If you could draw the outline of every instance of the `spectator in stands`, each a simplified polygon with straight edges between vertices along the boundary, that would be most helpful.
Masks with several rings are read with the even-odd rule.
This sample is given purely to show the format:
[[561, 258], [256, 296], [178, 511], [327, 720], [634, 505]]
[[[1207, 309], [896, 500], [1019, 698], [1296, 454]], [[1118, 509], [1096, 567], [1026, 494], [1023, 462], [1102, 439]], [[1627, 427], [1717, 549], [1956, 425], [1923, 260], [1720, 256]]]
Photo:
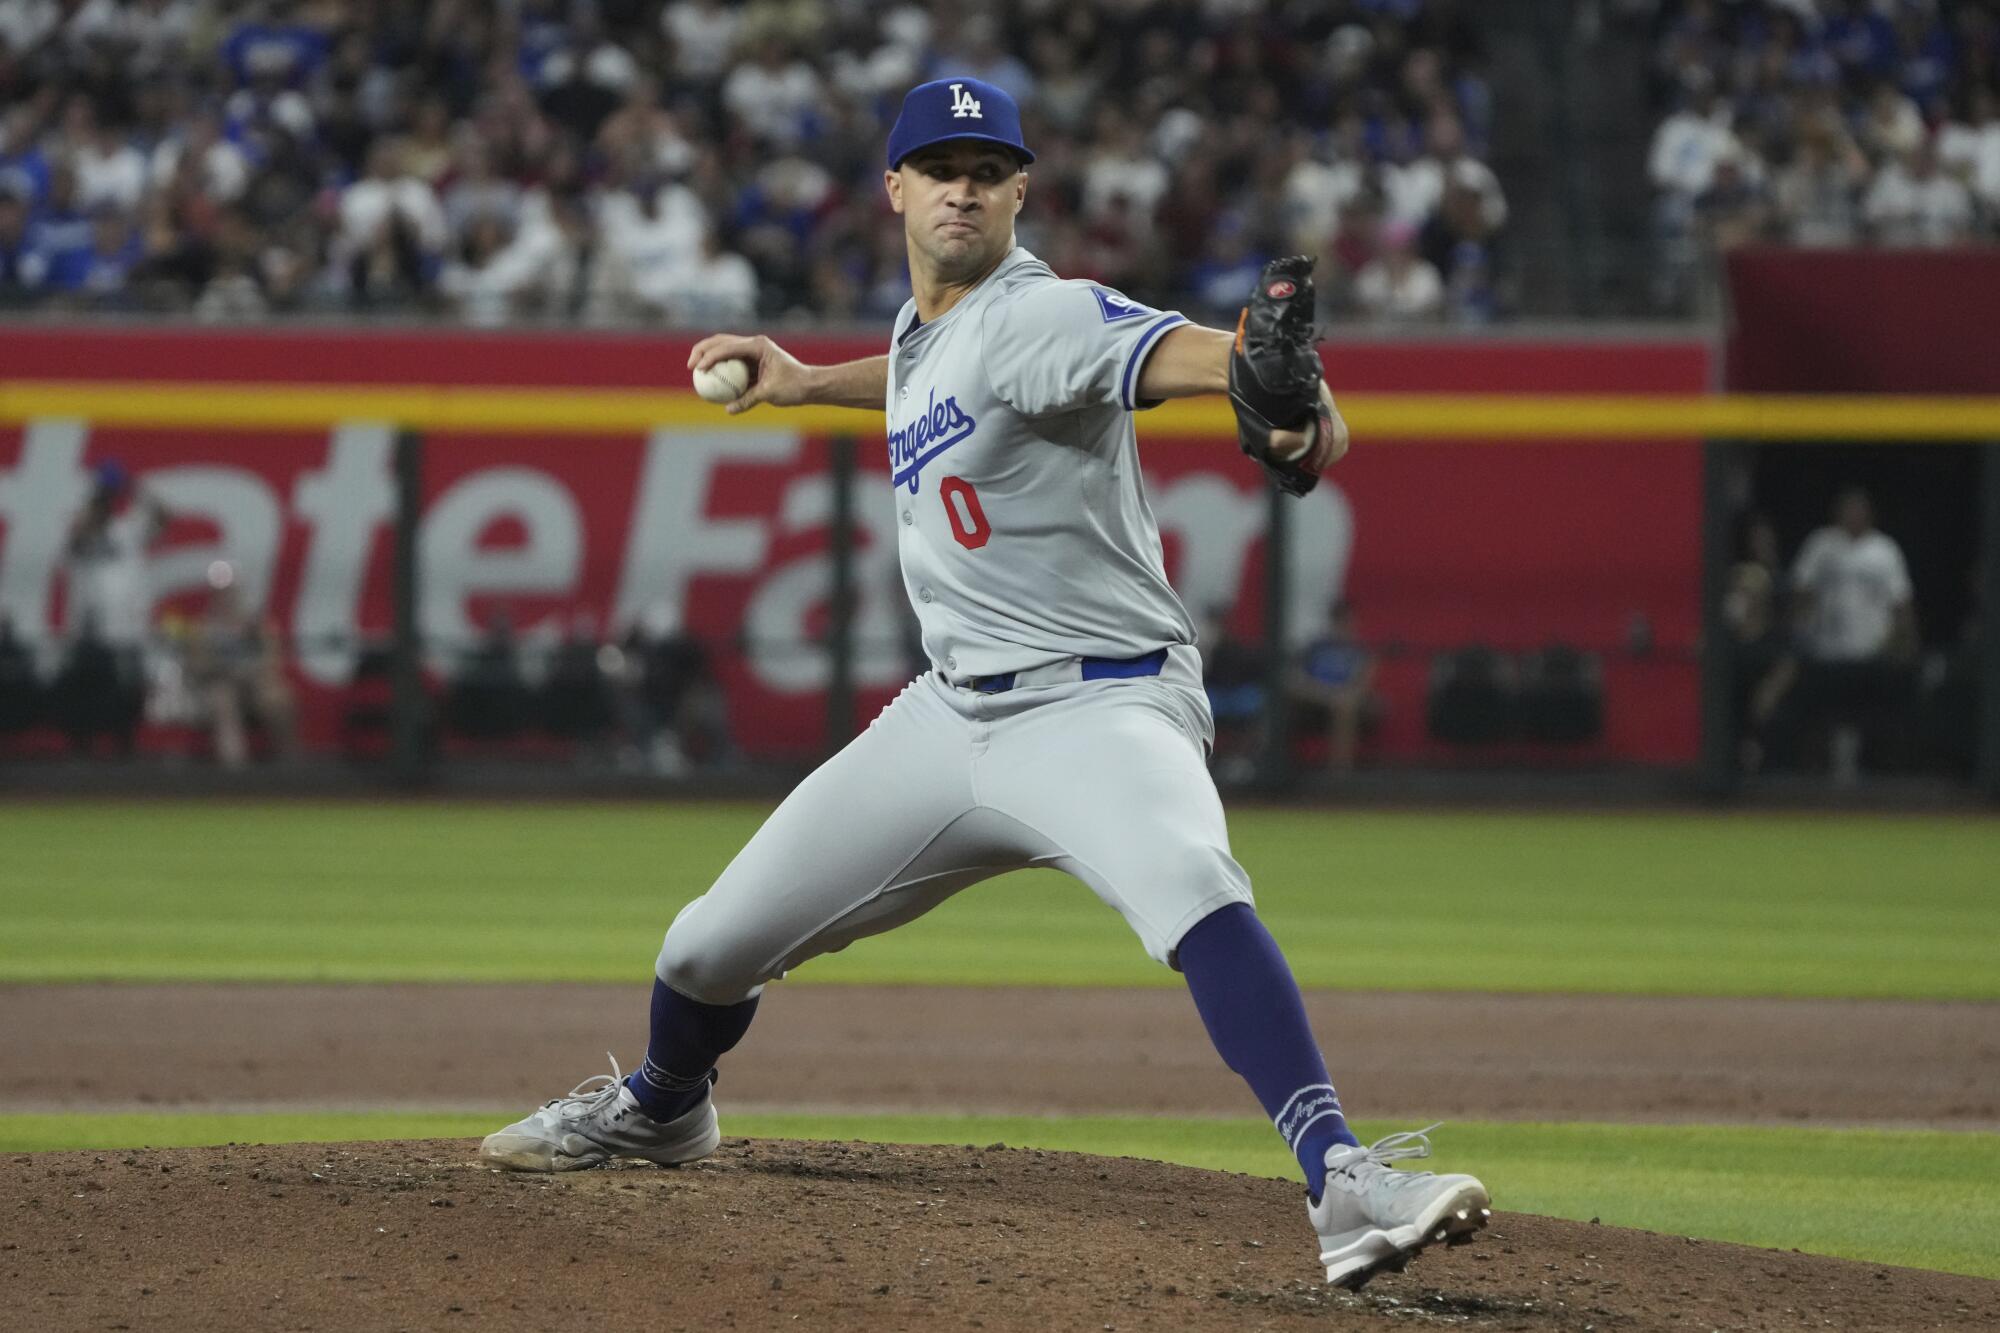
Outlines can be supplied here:
[[699, 259], [709, 223], [699, 198], [685, 186], [648, 173], [637, 178], [628, 190], [604, 197], [598, 210], [596, 243], [597, 265], [592, 277], [594, 307], [602, 317], [664, 316]]
[[1863, 214], [1877, 243], [1894, 246], [1940, 247], [1963, 244], [1970, 238], [1974, 215], [1971, 194], [1963, 182], [1941, 170], [1935, 141], [1925, 138], [1910, 152], [1880, 168], [1863, 204]]
[[433, 94], [419, 103], [408, 132], [388, 142], [407, 177], [427, 185], [435, 193], [450, 174], [455, 158], [450, 133], [450, 111], [445, 99]]
[[91, 248], [76, 275], [74, 293], [79, 302], [99, 309], [118, 308], [137, 296], [134, 280], [144, 258], [140, 235], [124, 214], [109, 206], [101, 206], [92, 218]]
[[1505, 224], [1508, 208], [1497, 178], [1489, 167], [1468, 153], [1463, 129], [1457, 114], [1447, 107], [1433, 111], [1426, 130], [1426, 151], [1409, 164], [1389, 166], [1383, 174], [1390, 218], [1422, 227], [1442, 208], [1447, 190], [1454, 187], [1469, 194], [1474, 200], [1482, 237], [1498, 231]]
[[262, 732], [274, 756], [288, 760], [296, 751], [294, 695], [286, 675], [281, 632], [274, 620], [246, 604], [230, 564], [218, 562], [209, 570], [207, 603], [187, 636], [184, 674], [198, 704], [198, 715], [210, 729], [216, 759], [225, 769], [238, 770], [249, 764], [252, 732]]
[[447, 688], [445, 711], [447, 728], [458, 735], [477, 740], [498, 740], [518, 736], [530, 722], [532, 697], [523, 676], [518, 642], [510, 615], [504, 610], [494, 613], [482, 638], [463, 656]]
[[145, 654], [150, 626], [150, 598], [146, 582], [147, 551], [169, 520], [166, 509], [135, 486], [122, 463], [107, 458], [96, 467], [90, 497], [71, 523], [66, 547], [68, 568], [67, 629], [71, 644], [50, 690], [51, 707], [75, 750], [86, 751], [98, 735], [111, 735], [121, 753], [129, 753], [144, 699]]
[[1768, 747], [1767, 730], [1798, 676], [1798, 659], [1793, 647], [1787, 577], [1782, 562], [1777, 531], [1768, 517], [1759, 514], [1750, 521], [1743, 556], [1731, 570], [1722, 613], [1731, 635], [1734, 733], [1737, 740], [1739, 766], [1746, 772], [1757, 772], [1764, 764]]
[[506, 262], [513, 238], [511, 225], [499, 214], [483, 214], [471, 219], [464, 229], [456, 255], [444, 265], [437, 287], [450, 309], [474, 326], [498, 326], [508, 321], [516, 313], [516, 300], [534, 274], [523, 265]]
[[1321, 149], [1294, 143], [1292, 164], [1282, 187], [1288, 250], [1318, 254], [1337, 237], [1342, 211], [1368, 186], [1368, 169], [1359, 118], [1350, 114], [1337, 124], [1330, 143]]
[[1928, 136], [1927, 128], [1915, 102], [1898, 90], [1894, 84], [1885, 81], [1876, 85], [1869, 98], [1858, 128], [1860, 143], [1876, 161], [1892, 161], [1906, 157], [1917, 149]]
[[81, 290], [93, 246], [93, 222], [77, 202], [75, 174], [66, 163], [58, 162], [50, 173], [48, 190], [39, 209], [33, 215], [28, 234], [29, 257], [23, 266], [30, 285], [53, 297]]
[[18, 636], [11, 615], [0, 609], [0, 736], [12, 735], [28, 729], [41, 720], [43, 708], [43, 692], [32, 649]]
[[[929, 74], [979, 73], [1011, 88], [1044, 123], [1036, 187], [1053, 206], [1033, 245], [1069, 273], [1131, 284], [1153, 304], [1191, 304], [1190, 289], [1291, 241], [1277, 231], [1280, 196], [1291, 198], [1299, 248], [1324, 253], [1361, 180], [1395, 164], [1411, 175], [1398, 205], [1420, 231], [1453, 214], [1430, 259], [1458, 287], [1481, 290], [1494, 261], [1490, 237], [1459, 234], [1499, 196], [1490, 178], [1465, 185], [1482, 202], [1474, 211], [1433, 181], [1456, 133], [1470, 161], [1491, 141], [1493, 99], [1477, 69], [1478, 30], [1464, 6], [1360, 3], [1275, 7], [1224, 0], [1163, 6], [881, 7], [693, 0], [482, 5], [462, 0], [363, 6], [277, 0], [216, 6], [187, 0], [18, 0], [0, 7], [0, 181], [26, 199], [34, 281], [15, 281], [16, 299], [75, 302], [96, 208], [110, 205], [138, 235], [139, 261], [121, 267], [127, 291], [90, 300], [240, 318], [293, 310], [434, 310], [444, 269], [499, 261], [489, 234], [466, 243], [476, 216], [504, 217], [503, 233], [546, 260], [556, 207], [534, 217], [535, 197], [577, 199], [589, 215], [645, 177], [686, 186], [699, 199], [704, 223], [683, 245], [694, 262], [710, 229], [721, 247], [704, 278], [744, 290], [736, 254], [750, 261], [759, 309], [781, 316], [888, 310], [905, 258], [875, 249], [880, 144], [898, 92]], [[530, 306], [559, 317], [677, 317], [664, 301], [551, 300], [540, 282]], [[460, 269], [442, 305], [468, 321], [520, 313], [522, 303], [469, 298]], [[1334, 172], [1332, 181], [1286, 180], [1299, 152]], [[99, 281], [117, 280], [121, 268], [96, 264]], [[1239, 202], [1233, 222], [1213, 201]]]
[[244, 17], [229, 30], [220, 53], [227, 69], [239, 86], [265, 81], [277, 87], [298, 88], [328, 57], [331, 47], [327, 34], [312, 17], [296, 17], [301, 7], [295, 0], [260, 0], [238, 7]]
[[1829, 110], [1804, 120], [1792, 159], [1776, 173], [1773, 190], [1774, 225], [1780, 239], [1795, 246], [1850, 246], [1860, 239], [1859, 195], [1868, 177], [1868, 160], [1845, 130], [1837, 115]]
[[104, 206], [126, 215], [136, 209], [148, 182], [145, 160], [135, 147], [126, 140], [121, 127], [99, 116], [88, 98], [80, 94], [72, 96], [66, 108], [59, 152], [75, 174], [78, 206], [88, 211]]
[[0, 311], [27, 305], [37, 294], [28, 236], [28, 204], [20, 185], [12, 180], [0, 179]]
[[1350, 605], [1344, 601], [1334, 604], [1326, 632], [1309, 643], [1302, 652], [1290, 682], [1295, 725], [1304, 730], [1324, 730], [1328, 738], [1328, 765], [1334, 773], [1354, 770], [1360, 741], [1365, 729], [1379, 717], [1381, 705], [1375, 690], [1376, 665], [1374, 655], [1356, 636]]
[[580, 295], [585, 250], [590, 246], [592, 225], [579, 198], [566, 195], [553, 199], [539, 198], [518, 212], [519, 226], [500, 212], [476, 214], [467, 221], [457, 252], [440, 273], [438, 288], [448, 307], [473, 325], [490, 326], [541, 316], [568, 317]]
[[1691, 66], [1681, 75], [1682, 99], [1680, 106], [1658, 126], [1651, 143], [1648, 174], [1657, 192], [1654, 223], [1661, 256], [1654, 277], [1654, 300], [1664, 308], [1677, 309], [1686, 305], [1694, 292], [1699, 263], [1697, 201], [1712, 188], [1719, 163], [1742, 151], [1733, 129], [1733, 112], [1718, 90], [1713, 77], [1704, 66]]
[[753, 58], [737, 66], [725, 79], [721, 94], [722, 103], [733, 119], [764, 145], [782, 149], [794, 147], [805, 134], [808, 115], [822, 100], [824, 90], [820, 76], [809, 63], [795, 55], [791, 43], [772, 23], [755, 44]]
[[1406, 166], [1391, 166], [1382, 172], [1390, 216], [1418, 225], [1418, 251], [1444, 281], [1444, 301], [1455, 323], [1484, 324], [1494, 313], [1492, 285], [1492, 238], [1506, 223], [1506, 198], [1492, 169], [1467, 151], [1463, 124], [1449, 104], [1439, 104], [1432, 109], [1424, 137], [1427, 152]]
[[961, 74], [996, 84], [1022, 104], [1033, 104], [1038, 88], [1028, 65], [1001, 46], [999, 25], [992, 14], [955, 12], [952, 7], [939, 7], [935, 13], [953, 23], [955, 29], [944, 34], [926, 77], [935, 78]]
[[1438, 270], [1445, 284], [1445, 313], [1453, 323], [1477, 326], [1491, 321], [1497, 313], [1497, 296], [1494, 285], [1493, 230], [1492, 215], [1481, 192], [1462, 181], [1448, 181], [1439, 209], [1419, 235], [1419, 253]]
[[370, 149], [366, 175], [342, 192], [339, 204], [339, 231], [335, 239], [336, 253], [341, 257], [351, 298], [359, 305], [376, 306], [412, 301], [430, 290], [449, 237], [443, 210], [430, 184], [406, 172], [396, 145], [384, 141]]
[[1220, 322], [1227, 322], [1231, 312], [1241, 309], [1245, 293], [1253, 288], [1264, 265], [1271, 257], [1267, 252], [1252, 247], [1249, 221], [1238, 214], [1231, 213], [1211, 232], [1214, 243], [1207, 257], [1196, 264], [1188, 276], [1187, 284], [1194, 308], [1209, 313]]
[[1415, 228], [1405, 222], [1388, 222], [1380, 228], [1380, 251], [1361, 268], [1355, 279], [1355, 300], [1364, 314], [1373, 319], [1403, 322], [1431, 321], [1441, 315], [1445, 293], [1442, 279], [1436, 267], [1417, 253]]
[[644, 74], [634, 82], [622, 107], [605, 121], [596, 135], [596, 147], [606, 160], [624, 163], [637, 175], [681, 178], [692, 169], [698, 150], [683, 129], [682, 118], [664, 105], [659, 80]]
[[617, 688], [616, 704], [626, 742], [625, 762], [659, 776], [676, 777], [686, 775], [695, 765], [712, 766], [733, 760], [723, 691], [711, 670], [706, 649], [683, 625], [678, 605], [661, 601], [630, 627], [620, 648], [619, 667], [612, 677]]
[[549, 670], [538, 691], [539, 714], [543, 726], [556, 738], [575, 742], [587, 749], [604, 738], [614, 722], [613, 702], [595, 617], [587, 612], [578, 612], [572, 619], [569, 632], [554, 653]]
[[1761, 240], [1769, 224], [1771, 213], [1767, 193], [1763, 187], [1761, 167], [1755, 164], [1745, 149], [1725, 154], [1716, 164], [1709, 184], [1696, 199], [1694, 213], [1701, 270], [1695, 299], [1703, 313], [1712, 313], [1720, 307], [1722, 284], [1720, 261], [1730, 250]]
[[1084, 64], [1078, 47], [1054, 29], [1038, 28], [1031, 37], [1031, 55], [1035, 79], [1039, 92], [1035, 107], [1058, 133], [1073, 137], [1088, 126], [1091, 105], [1096, 95], [1096, 81]]
[[1096, 149], [1091, 155], [1083, 176], [1082, 212], [1085, 220], [1102, 225], [1113, 220], [1149, 233], [1154, 211], [1167, 191], [1172, 180], [1165, 166], [1147, 150], [1138, 126], [1116, 106], [1106, 106], [1100, 111], [1096, 128]]
[[136, 680], [142, 676], [140, 658], [149, 629], [150, 601], [146, 577], [147, 552], [170, 520], [165, 507], [133, 482], [122, 462], [107, 458], [95, 468], [92, 491], [83, 509], [72, 519], [67, 540], [69, 629], [72, 635], [83, 634], [86, 623], [118, 659], [118, 670]]
[[140, 656], [106, 640], [95, 612], [87, 612], [72, 621], [75, 629], [47, 694], [50, 715], [66, 737], [73, 753], [90, 754], [99, 737], [109, 737], [118, 756], [131, 755], [145, 699], [145, 681]]
[[1973, 85], [1962, 98], [1963, 113], [1940, 128], [1937, 140], [1939, 161], [1944, 170], [1967, 186], [1985, 215], [1990, 229], [2000, 221], [2000, 93], [1984, 85]]
[[1828, 0], [1821, 38], [1838, 62], [1845, 80], [1853, 84], [1888, 78], [1894, 73], [1897, 58], [1898, 40], [1894, 25], [1874, 0]]
[[673, 72], [683, 81], [702, 89], [716, 89], [729, 68], [742, 17], [741, 8], [715, 0], [673, 0], [661, 10], [661, 27], [670, 41], [673, 54]]
[[590, 141], [621, 103], [639, 76], [639, 66], [631, 54], [603, 31], [596, 4], [586, 3], [572, 6], [567, 27], [553, 29], [554, 48], [533, 61], [530, 72], [543, 113], [581, 141]]
[[687, 268], [665, 307], [671, 322], [684, 327], [716, 327], [751, 321], [758, 307], [759, 291], [756, 271], [745, 257], [724, 250], [712, 229], [703, 236], [699, 253]]
[[[235, 202], [246, 192], [252, 173], [251, 162], [241, 146], [225, 137], [221, 121], [212, 111], [202, 110], [177, 127], [154, 147], [148, 166], [150, 185], [156, 191], [186, 188], [214, 204], [225, 205]], [[184, 161], [192, 171], [187, 177], [181, 176]]]
[[812, 236], [837, 202], [837, 187], [831, 175], [822, 165], [801, 153], [787, 153], [763, 164], [734, 200], [732, 223], [738, 248], [756, 263], [764, 282], [773, 292], [772, 304], [783, 310], [802, 299], [807, 282]]
[[[1741, 185], [1758, 186], [1763, 157], [1785, 165], [1771, 182], [1770, 237], [1796, 244], [1958, 245], [1978, 239], [2000, 228], [2000, 127], [1994, 128], [1996, 59], [2000, 30], [1988, 5], [1941, 8], [1928, 0], [1747, 0], [1725, 5], [1705, 0], [1660, 0], [1658, 64], [1681, 84], [1685, 104], [1659, 124], [1650, 165], [1658, 196], [1663, 261], [1656, 279], [1656, 299], [1667, 308], [1684, 309], [1696, 287], [1685, 278], [1702, 270], [1699, 240], [1719, 233], [1687, 227], [1689, 191], [1709, 189], [1693, 180], [1735, 150], [1742, 153]], [[1704, 126], [1697, 92], [1712, 89], [1715, 124]], [[1734, 103], [1734, 149], [1727, 141], [1724, 109]]]
[[1684, 213], [1709, 185], [1718, 162], [1737, 149], [1732, 110], [1720, 95], [1712, 75], [1704, 69], [1690, 69], [1683, 77], [1683, 101], [1677, 110], [1660, 124], [1653, 136], [1649, 160], [1649, 176], [1670, 211]]
[[38, 113], [32, 105], [25, 103], [0, 112], [0, 190], [6, 190], [23, 200], [30, 209], [37, 207], [46, 196], [50, 188], [51, 164], [36, 142]]
[[1266, 699], [1265, 657], [1257, 645], [1232, 634], [1228, 625], [1230, 608], [1225, 605], [1209, 608], [1197, 631], [1197, 644], [1202, 658], [1203, 682], [1214, 720], [1215, 736], [1210, 758], [1219, 778], [1232, 783], [1246, 782], [1254, 775], [1257, 728], [1264, 714]]
[[1801, 547], [1791, 573], [1795, 621], [1800, 629], [1803, 657], [1798, 685], [1793, 692], [1794, 724], [1801, 736], [1829, 724], [1831, 768], [1837, 781], [1851, 782], [1858, 772], [1864, 743], [1884, 741], [1883, 726], [1892, 720], [1908, 692], [1918, 643], [1911, 581], [1901, 548], [1892, 537], [1875, 527], [1872, 503], [1865, 490], [1849, 489], [1837, 497], [1832, 523], [1814, 531]]
[[501, 176], [496, 169], [493, 151], [482, 136], [472, 131], [461, 136], [453, 150], [453, 166], [449, 181], [439, 194], [449, 234], [462, 239], [473, 221], [484, 218], [500, 219], [511, 230], [519, 223], [523, 207], [523, 191], [516, 183]]

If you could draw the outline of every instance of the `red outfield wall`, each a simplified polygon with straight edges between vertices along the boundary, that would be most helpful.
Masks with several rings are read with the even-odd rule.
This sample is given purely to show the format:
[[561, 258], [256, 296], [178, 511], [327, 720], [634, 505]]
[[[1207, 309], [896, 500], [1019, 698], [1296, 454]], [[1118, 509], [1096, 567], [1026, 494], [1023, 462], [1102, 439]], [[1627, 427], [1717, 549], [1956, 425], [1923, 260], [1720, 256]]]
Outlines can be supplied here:
[[[1387, 757], [1421, 758], [1423, 688], [1430, 650], [1473, 640], [1520, 649], [1555, 639], [1612, 649], [1643, 616], [1658, 647], [1653, 660], [1609, 662], [1606, 757], [1646, 763], [1689, 763], [1697, 745], [1697, 691], [1692, 656], [1699, 620], [1699, 451], [1690, 443], [1426, 441], [1373, 445], [1367, 439], [1297, 513], [1294, 623], [1310, 628], [1335, 596], [1349, 597], [1370, 640], [1403, 648], [1384, 665], [1390, 714], [1379, 743]], [[804, 755], [820, 746], [824, 663], [811, 641], [822, 629], [827, 588], [825, 446], [768, 411], [761, 433], [676, 425], [644, 437], [435, 435], [429, 442], [420, 542], [425, 630], [440, 644], [465, 639], [501, 604], [523, 630], [555, 629], [579, 611], [619, 626], [668, 602], [703, 636], [731, 644], [721, 660], [738, 734], [751, 753]], [[96, 460], [119, 457], [180, 514], [152, 556], [152, 583], [161, 609], [191, 610], [209, 561], [225, 557], [300, 643], [308, 734], [328, 734], [356, 635], [389, 625], [390, 434], [361, 422], [322, 432], [143, 430], [44, 420], [0, 428], [0, 605], [28, 635], [47, 638], [65, 624], [61, 536]], [[689, 340], [675, 336], [321, 332], [69, 331], [0, 328], [0, 378], [535, 387], [679, 387]], [[1326, 359], [1336, 388], [1380, 392], [1704, 392], [1710, 375], [1704, 343], [1455, 341], [1330, 345]], [[1227, 440], [1149, 439], [1141, 417], [1142, 451], [1175, 582], [1192, 606], [1235, 605], [1234, 627], [1255, 632], [1262, 579], [1263, 480]], [[865, 716], [907, 679], [888, 489], [869, 487], [864, 500], [859, 675]], [[880, 341], [799, 337], [790, 344], [807, 360], [874, 354]], [[864, 466], [887, 473], [880, 435], [861, 443]]]

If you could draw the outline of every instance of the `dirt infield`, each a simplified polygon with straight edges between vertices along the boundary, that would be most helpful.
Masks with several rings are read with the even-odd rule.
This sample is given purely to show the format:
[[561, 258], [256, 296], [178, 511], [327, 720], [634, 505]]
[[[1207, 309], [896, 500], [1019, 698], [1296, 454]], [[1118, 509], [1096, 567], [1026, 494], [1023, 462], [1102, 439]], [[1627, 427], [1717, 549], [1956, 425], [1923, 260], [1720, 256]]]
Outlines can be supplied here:
[[[1314, 992], [1308, 1001], [1346, 1104], [1362, 1117], [1673, 1120], [2000, 1128], [2000, 1004]], [[527, 1108], [601, 1069], [607, 1048], [632, 1065], [643, 1046], [647, 993], [643, 986], [82, 986], [0, 986], [0, 1111], [78, 1107], [98, 1109], [278, 1106]], [[1178, 990], [1021, 990], [778, 986], [724, 1074], [725, 1107], [1031, 1113], [1255, 1114], [1244, 1088], [1215, 1058], [1186, 994]]]
[[470, 1141], [45, 1154], [0, 1163], [0, 1279], [12, 1327], [39, 1329], [641, 1328], [663, 1330], [768, 1329], [1207, 1330], [1444, 1327], [1502, 1330], [1992, 1329], [2000, 1319], [2000, 1283], [1503, 1213], [1474, 1246], [1435, 1252], [1353, 1297], [1311, 1282], [1310, 1235], [1294, 1185], [1148, 1163], [985, 1146], [914, 1148], [732, 1140], [710, 1161], [674, 1171], [635, 1165], [556, 1178], [501, 1174], [475, 1165]]
[[[0, 1160], [0, 1280], [11, 1326], [40, 1329], [571, 1327], [719, 1328], [1216, 1330], [1441, 1326], [1502, 1330], [2000, 1328], [2000, 1283], [1507, 1214], [1473, 1247], [1438, 1252], [1354, 1297], [1319, 1285], [1296, 1185], [1147, 1163], [990, 1146], [916, 1148], [730, 1140], [714, 1159], [676, 1172], [633, 1166], [558, 1178], [498, 1174], [476, 1165], [470, 1141], [47, 1154]], [[2000, 1005], [1318, 993], [1308, 999], [1349, 1103], [1368, 1116], [1764, 1120], [1989, 1127], [2000, 1123]], [[637, 1055], [647, 993], [642, 986], [0, 986], [0, 1109], [444, 1106], [525, 1108], [595, 1071], [598, 1050]], [[1218, 1064], [1182, 992], [779, 987], [726, 1075], [727, 1105], [781, 1109], [1250, 1114], [1247, 1094]]]

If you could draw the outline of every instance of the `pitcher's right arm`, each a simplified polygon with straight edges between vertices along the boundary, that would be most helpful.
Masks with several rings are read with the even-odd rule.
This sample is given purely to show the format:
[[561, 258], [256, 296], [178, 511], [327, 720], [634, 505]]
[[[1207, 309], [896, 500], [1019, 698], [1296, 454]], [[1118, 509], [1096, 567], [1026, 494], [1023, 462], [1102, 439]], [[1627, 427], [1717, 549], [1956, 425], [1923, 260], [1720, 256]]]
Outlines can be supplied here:
[[733, 416], [763, 402], [776, 406], [826, 405], [881, 410], [886, 400], [888, 357], [884, 355], [825, 366], [805, 365], [766, 336], [719, 334], [704, 338], [692, 348], [688, 361], [689, 371], [710, 368], [722, 361], [741, 358], [752, 365], [751, 383], [742, 395], [725, 406]]

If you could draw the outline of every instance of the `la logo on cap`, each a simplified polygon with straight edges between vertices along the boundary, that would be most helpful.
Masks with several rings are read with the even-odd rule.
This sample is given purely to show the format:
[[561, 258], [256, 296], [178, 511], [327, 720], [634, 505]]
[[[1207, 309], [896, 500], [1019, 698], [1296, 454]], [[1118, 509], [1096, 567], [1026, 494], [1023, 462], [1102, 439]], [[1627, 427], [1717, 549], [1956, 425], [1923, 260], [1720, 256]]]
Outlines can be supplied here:
[[950, 87], [952, 94], [952, 115], [956, 118], [983, 118], [980, 102], [965, 90], [963, 83], [952, 83]]

